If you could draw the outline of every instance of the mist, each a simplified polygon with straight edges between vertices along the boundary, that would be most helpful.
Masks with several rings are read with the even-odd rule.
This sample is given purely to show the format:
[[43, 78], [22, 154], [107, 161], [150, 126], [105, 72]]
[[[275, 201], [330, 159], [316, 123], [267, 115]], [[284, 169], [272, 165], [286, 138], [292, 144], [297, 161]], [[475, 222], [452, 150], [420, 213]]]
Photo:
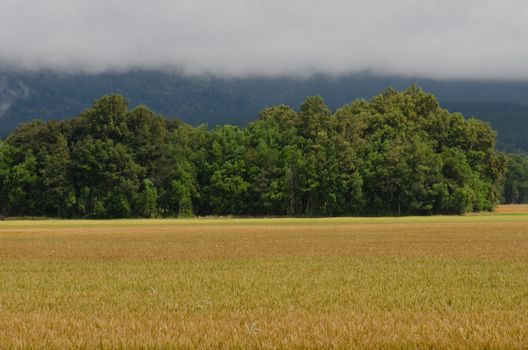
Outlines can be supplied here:
[[62, 72], [98, 73], [112, 71], [121, 72], [136, 69], [160, 69], [185, 74], [210, 74], [229, 77], [309, 76], [317, 72], [336, 76], [368, 71], [375, 74], [410, 76], [439, 79], [528, 79], [528, 20], [528, 2], [513, 0], [396, 0], [328, 0], [324, 1], [306, 0], [182, 0], [178, 1], [162, 0], [145, 1], [127, 0], [3, 0], [0, 5], [0, 69], [31, 70], [47, 69]]

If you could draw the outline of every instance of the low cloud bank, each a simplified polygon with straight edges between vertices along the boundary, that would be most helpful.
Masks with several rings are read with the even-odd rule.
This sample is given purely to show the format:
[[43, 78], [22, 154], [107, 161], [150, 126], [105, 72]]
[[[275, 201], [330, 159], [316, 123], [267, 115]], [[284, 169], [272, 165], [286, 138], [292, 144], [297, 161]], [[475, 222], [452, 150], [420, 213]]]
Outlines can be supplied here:
[[224, 0], [155, 0], [151, 1], [127, 0], [3, 0], [0, 9], [0, 66], [4, 69], [50, 69], [58, 71], [94, 73], [135, 69], [164, 69], [186, 74], [210, 74], [234, 77], [257, 76], [305, 76], [315, 73], [337, 75], [366, 71], [382, 74], [393, 74], [444, 79], [462, 78], [477, 79], [528, 79], [528, 20], [528, 2], [513, 0], [429, 0], [326, 0]]

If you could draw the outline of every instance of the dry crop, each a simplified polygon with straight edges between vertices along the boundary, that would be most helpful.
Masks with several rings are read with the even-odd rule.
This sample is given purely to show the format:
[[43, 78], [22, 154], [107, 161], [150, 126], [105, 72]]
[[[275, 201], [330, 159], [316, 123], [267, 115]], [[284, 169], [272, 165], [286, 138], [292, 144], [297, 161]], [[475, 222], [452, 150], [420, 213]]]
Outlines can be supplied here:
[[0, 221], [0, 348], [180, 348], [387, 348], [528, 348], [528, 213], [502, 207], [497, 214], [459, 217], [401, 218], [132, 220], [100, 221]]

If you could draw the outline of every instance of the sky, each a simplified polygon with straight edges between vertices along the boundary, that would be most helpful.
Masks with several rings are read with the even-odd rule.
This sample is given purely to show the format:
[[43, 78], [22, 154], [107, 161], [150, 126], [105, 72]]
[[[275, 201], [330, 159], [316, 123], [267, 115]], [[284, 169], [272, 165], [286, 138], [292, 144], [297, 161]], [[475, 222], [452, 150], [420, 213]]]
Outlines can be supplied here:
[[48, 69], [64, 72], [94, 73], [135, 69], [165, 69], [187, 74], [209, 74], [233, 77], [260, 76], [303, 76], [320, 73], [336, 76], [366, 71], [382, 75], [397, 75], [444, 79], [528, 79], [528, 1], [520, 0], [148, 0], [0, 0], [0, 68], [29, 70]]

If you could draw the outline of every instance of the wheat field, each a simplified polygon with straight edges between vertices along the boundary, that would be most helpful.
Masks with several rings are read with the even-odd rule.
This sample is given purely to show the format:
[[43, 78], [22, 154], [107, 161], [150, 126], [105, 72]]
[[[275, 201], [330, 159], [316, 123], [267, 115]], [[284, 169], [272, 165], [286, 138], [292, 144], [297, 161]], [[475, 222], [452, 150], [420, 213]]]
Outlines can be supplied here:
[[501, 207], [493, 214], [446, 217], [296, 219], [212, 219], [83, 221], [0, 221], [0, 348], [283, 348], [436, 349], [528, 348], [528, 207]]

